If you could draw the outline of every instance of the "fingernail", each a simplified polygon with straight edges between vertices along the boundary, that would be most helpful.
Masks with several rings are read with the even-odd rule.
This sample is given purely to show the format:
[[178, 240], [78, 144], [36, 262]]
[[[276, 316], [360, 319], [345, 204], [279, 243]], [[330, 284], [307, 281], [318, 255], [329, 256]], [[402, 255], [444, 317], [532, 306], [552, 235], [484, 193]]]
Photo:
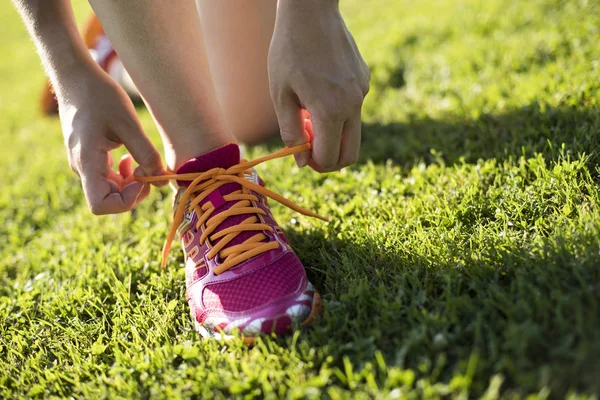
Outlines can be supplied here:
[[308, 163], [307, 157], [303, 154], [294, 154], [295, 160], [299, 168], [301, 168], [305, 167]]

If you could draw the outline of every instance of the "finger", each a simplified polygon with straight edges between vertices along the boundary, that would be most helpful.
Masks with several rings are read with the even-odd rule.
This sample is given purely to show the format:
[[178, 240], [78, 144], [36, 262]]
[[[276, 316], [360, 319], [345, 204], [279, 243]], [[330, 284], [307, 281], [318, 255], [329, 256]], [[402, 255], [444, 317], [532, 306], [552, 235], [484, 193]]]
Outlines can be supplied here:
[[134, 178], [133, 173], [133, 158], [129, 154], [125, 154], [121, 159], [119, 163], [119, 173], [123, 180], [123, 186], [125, 186], [132, 182], [133, 182]]
[[310, 168], [317, 172], [321, 173], [332, 172], [329, 170], [324, 168], [319, 165], [312, 159], [311, 159], [308, 164]]
[[148, 197], [151, 191], [151, 185], [149, 184], [144, 184], [144, 186], [142, 190], [136, 199], [135, 204], [134, 202], [134, 207], [146, 198]]
[[126, 155], [123, 155], [119, 163], [119, 172], [122, 177], [125, 178], [133, 174], [133, 158], [128, 154], [124, 154]]
[[[143, 170], [138, 166], [134, 171], [132, 167], [132, 162], [131, 164], [131, 169], [122, 171], [129, 174], [124, 180], [124, 185], [125, 187], [129, 185], [134, 182], [134, 176], [143, 176]], [[151, 189], [151, 185], [148, 183], [143, 184], [143, 188], [136, 199], [134, 205], [134, 207], [147, 197], [150, 193]], [[125, 156], [120, 160], [125, 163], [128, 163]], [[128, 158], [132, 160], [131, 156]]]
[[110, 168], [112, 168], [114, 164], [114, 161], [112, 152], [108, 151], [108, 164]]
[[122, 176], [117, 172], [111, 169], [108, 173], [106, 177], [109, 181], [115, 184], [117, 188], [117, 191], [120, 191], [124, 185], [124, 181]]
[[[125, 128], [121, 127], [116, 132], [121, 140], [132, 156], [142, 169], [145, 176], [159, 176], [165, 174], [161, 157], [159, 153], [141, 128], [137, 120], [135, 123]], [[161, 182], [157, 186], [166, 184], [166, 182]], [[128, 129], [124, 133], [122, 129]]]
[[355, 163], [358, 159], [361, 141], [361, 113], [359, 112], [345, 122], [342, 135], [340, 151], [340, 156], [337, 165], [340, 167], [344, 167]]
[[[133, 176], [132, 179], [135, 179], [135, 177], [142, 177], [146, 176], [144, 172], [140, 166], [137, 166], [133, 172]], [[169, 182], [168, 178], [167, 180], [156, 182], [152, 182], [150, 185], [161, 187], [169, 183]]]
[[[298, 102], [294, 100], [295, 95], [289, 95], [279, 100], [275, 105], [275, 109], [279, 124], [282, 139], [285, 145], [289, 147], [304, 144], [309, 142], [310, 138], [305, 131], [302, 110]], [[307, 165], [310, 159], [310, 152], [305, 152], [294, 155], [297, 165], [301, 168]]]
[[111, 175], [111, 171], [118, 176], [115, 171], [112, 171], [109, 166], [109, 157], [107, 152], [101, 151], [94, 148], [90, 150], [82, 149], [81, 158], [82, 156], [80, 174], [82, 182], [82, 186], [91, 212], [97, 215], [119, 213], [130, 210], [144, 187], [143, 183], [135, 182], [126, 186], [121, 192], [119, 185]]
[[314, 130], [314, 137], [312, 149], [312, 158], [321, 171], [318, 172], [332, 171], [338, 168], [337, 164], [340, 154], [340, 150], [342, 131], [344, 125], [344, 121], [330, 118], [326, 116], [318, 116], [313, 113], [311, 119]]
[[310, 119], [306, 119], [304, 120], [305, 126], [305, 131], [309, 138], [309, 141], [312, 143], [314, 139], [314, 131], [312, 122]]
[[[139, 182], [134, 182], [124, 187], [122, 191], [113, 191], [106, 193], [102, 188], [101, 185], [106, 185], [108, 181], [99, 179], [95, 181], [85, 182], [88, 189], [84, 189], [88, 197], [88, 204], [92, 213], [96, 215], [115, 214], [125, 212], [131, 210], [136, 203], [137, 199], [144, 189], [145, 185]], [[100, 195], [101, 192], [106, 194]]]

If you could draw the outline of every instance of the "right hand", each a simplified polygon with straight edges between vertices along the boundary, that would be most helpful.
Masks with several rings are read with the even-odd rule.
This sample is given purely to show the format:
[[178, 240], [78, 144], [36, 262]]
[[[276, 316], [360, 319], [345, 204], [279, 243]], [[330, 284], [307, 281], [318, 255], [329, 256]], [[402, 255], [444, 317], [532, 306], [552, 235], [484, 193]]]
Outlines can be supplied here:
[[[358, 159], [361, 142], [361, 113], [363, 101], [369, 90], [370, 72], [359, 51], [354, 39], [346, 26], [339, 9], [337, 0], [301, 0], [295, 1], [279, 1], [275, 26], [269, 51], [268, 64], [271, 95], [278, 120], [283, 141], [288, 147], [309, 142], [313, 143], [311, 151], [294, 155], [299, 167], [307, 165], [319, 172], [331, 172], [352, 164]], [[302, 108], [311, 114], [310, 120], [301, 120]]]
[[[134, 176], [153, 176], [165, 174], [160, 155], [143, 131], [131, 101], [122, 88], [100, 69], [94, 66], [85, 69], [70, 77], [68, 84], [61, 87], [57, 90], [60, 118], [71, 169], [79, 175], [88, 205], [92, 213], [98, 215], [119, 213], [128, 211], [150, 194], [150, 185], [134, 181]], [[125, 145], [130, 154], [123, 157], [119, 163], [118, 172], [112, 169], [113, 161], [111, 151], [121, 146]], [[133, 169], [134, 160], [140, 165]], [[159, 182], [160, 187], [168, 182]]]

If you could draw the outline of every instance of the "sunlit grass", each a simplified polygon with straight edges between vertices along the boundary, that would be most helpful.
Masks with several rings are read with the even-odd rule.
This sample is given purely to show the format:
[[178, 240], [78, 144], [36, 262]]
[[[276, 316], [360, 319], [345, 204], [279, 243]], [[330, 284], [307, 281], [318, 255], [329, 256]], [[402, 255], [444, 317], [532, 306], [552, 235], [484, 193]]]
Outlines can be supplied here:
[[[314, 327], [285, 338], [265, 337], [251, 350], [238, 341], [227, 343], [201, 341], [195, 332], [186, 306], [182, 257], [174, 250], [167, 270], [159, 267], [160, 249], [170, 222], [170, 191], [157, 191], [132, 214], [94, 218], [87, 209], [78, 181], [68, 167], [57, 120], [40, 117], [36, 99], [44, 81], [34, 49], [9, 2], [0, 6], [0, 51], [0, 160], [3, 172], [0, 187], [0, 397], [123, 397], [168, 398], [180, 396], [214, 397], [367, 398], [505, 397], [587, 395], [600, 392], [600, 203], [598, 177], [600, 58], [600, 10], [594, 1], [467, 1], [347, 0], [340, 3], [373, 74], [372, 89], [364, 108], [363, 151], [358, 165], [326, 176], [295, 168], [292, 160], [279, 160], [258, 168], [269, 187], [331, 219], [329, 224], [298, 216], [282, 206], [274, 210], [325, 301], [325, 317]], [[147, 111], [139, 110], [145, 128], [157, 140]], [[273, 145], [250, 148], [249, 155], [265, 154]], [[87, 9], [79, 5], [78, 16], [85, 16]]]

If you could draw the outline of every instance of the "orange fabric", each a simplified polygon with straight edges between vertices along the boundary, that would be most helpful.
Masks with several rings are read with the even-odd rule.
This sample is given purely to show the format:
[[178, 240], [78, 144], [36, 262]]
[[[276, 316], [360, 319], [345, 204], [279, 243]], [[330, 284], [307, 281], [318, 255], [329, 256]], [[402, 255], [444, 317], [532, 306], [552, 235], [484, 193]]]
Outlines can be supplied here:
[[[253, 167], [266, 161], [308, 151], [311, 147], [310, 142], [306, 144], [283, 149], [271, 154], [252, 161], [243, 160], [238, 164], [227, 169], [221, 168], [216, 168], [200, 173], [174, 174], [148, 177], [135, 177], [137, 181], [147, 183], [175, 179], [173, 180], [192, 181], [181, 197], [177, 206], [171, 228], [163, 248], [162, 259], [162, 267], [166, 265], [167, 258], [178, 227], [183, 220], [187, 203], [190, 199], [189, 209], [194, 209], [198, 217], [196, 229], [202, 228], [203, 232], [200, 238], [200, 243], [220, 241], [209, 250], [208, 257], [212, 258], [217, 255], [224, 261], [215, 269], [215, 273], [219, 274], [255, 256], [279, 247], [278, 242], [263, 242], [267, 238], [262, 231], [273, 231], [269, 225], [261, 223], [257, 215], [265, 215], [264, 211], [252, 203], [260, 201], [250, 190], [272, 199], [302, 214], [318, 218], [327, 221], [327, 219], [297, 205], [291, 201], [259, 185], [253, 183], [245, 179], [244, 174]], [[209, 200], [200, 207], [200, 204], [211, 192], [230, 182], [238, 183], [242, 188], [224, 196], [224, 200], [228, 202], [236, 202], [230, 208], [213, 216], [215, 208]], [[213, 234], [217, 227], [229, 217], [244, 214], [255, 214], [236, 226], [232, 226]], [[242, 243], [225, 248], [242, 231], [257, 231], [257, 233]]]
[[98, 38], [103, 32], [103, 29], [100, 23], [95, 14], [92, 14], [89, 18], [82, 30], [82, 36], [86, 45], [88, 49], [92, 49], [95, 45]]

